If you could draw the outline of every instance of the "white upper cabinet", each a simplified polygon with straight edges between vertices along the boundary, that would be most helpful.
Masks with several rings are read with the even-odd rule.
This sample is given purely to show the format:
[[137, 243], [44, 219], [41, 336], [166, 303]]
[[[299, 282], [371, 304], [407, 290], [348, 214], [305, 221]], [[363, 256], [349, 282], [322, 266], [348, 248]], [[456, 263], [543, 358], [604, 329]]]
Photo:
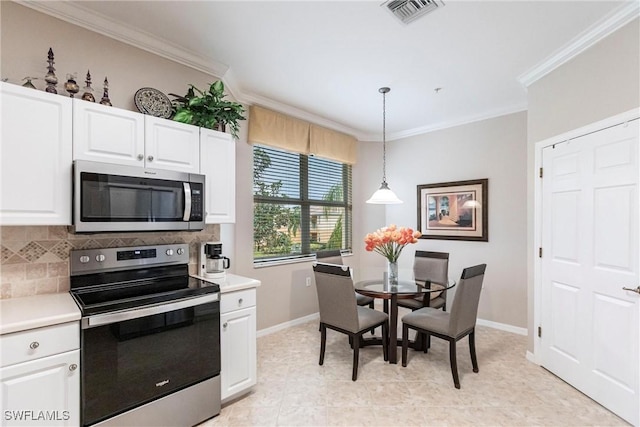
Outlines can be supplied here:
[[199, 159], [200, 155], [200, 136], [199, 127], [146, 115], [145, 120], [145, 151], [146, 155], [145, 162], [146, 167], [160, 169], [179, 171], [191, 173], [200, 173]]
[[235, 170], [236, 160], [235, 141], [231, 134], [200, 128], [200, 172], [206, 175], [206, 214], [205, 223], [235, 223]]
[[0, 164], [0, 225], [71, 225], [72, 134], [72, 103], [70, 98], [52, 94], [7, 83], [0, 83], [0, 101], [1, 145], [2, 149]]
[[77, 159], [193, 173], [199, 173], [199, 128], [194, 126], [130, 111], [89, 102], [74, 98], [73, 127], [74, 143], [73, 158]]
[[73, 99], [73, 159], [87, 160], [136, 166], [144, 166], [145, 153], [144, 126], [144, 118], [142, 114], [86, 101], [79, 99]]

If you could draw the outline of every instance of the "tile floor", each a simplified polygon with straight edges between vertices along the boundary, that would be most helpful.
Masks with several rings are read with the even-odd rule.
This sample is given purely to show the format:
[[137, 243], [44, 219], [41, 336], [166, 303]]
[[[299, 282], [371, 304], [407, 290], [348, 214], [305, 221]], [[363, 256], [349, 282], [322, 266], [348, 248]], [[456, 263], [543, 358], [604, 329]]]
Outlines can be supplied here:
[[461, 383], [461, 390], [454, 389], [449, 367], [447, 343], [434, 337], [428, 355], [410, 350], [408, 366], [391, 365], [383, 361], [381, 348], [376, 346], [361, 348], [358, 381], [351, 382], [352, 354], [346, 336], [331, 330], [327, 330], [327, 346], [324, 365], [318, 366], [320, 335], [317, 322], [309, 322], [258, 339], [258, 383], [250, 394], [224, 406], [220, 415], [204, 423], [199, 427], [230, 426], [558, 426], [627, 426], [624, 421], [542, 368], [526, 360], [526, 337], [481, 326], [477, 327], [476, 341], [480, 373], [472, 373], [467, 338], [458, 342], [458, 365]]

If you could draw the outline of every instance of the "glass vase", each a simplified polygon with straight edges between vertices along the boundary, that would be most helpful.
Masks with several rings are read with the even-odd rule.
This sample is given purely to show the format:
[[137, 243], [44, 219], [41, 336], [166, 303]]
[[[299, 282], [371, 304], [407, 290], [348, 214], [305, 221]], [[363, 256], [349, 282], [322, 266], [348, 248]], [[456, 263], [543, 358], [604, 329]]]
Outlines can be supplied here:
[[389, 283], [393, 285], [393, 284], [397, 285], [398, 281], [398, 262], [396, 261], [388, 261], [387, 268], [387, 275]]

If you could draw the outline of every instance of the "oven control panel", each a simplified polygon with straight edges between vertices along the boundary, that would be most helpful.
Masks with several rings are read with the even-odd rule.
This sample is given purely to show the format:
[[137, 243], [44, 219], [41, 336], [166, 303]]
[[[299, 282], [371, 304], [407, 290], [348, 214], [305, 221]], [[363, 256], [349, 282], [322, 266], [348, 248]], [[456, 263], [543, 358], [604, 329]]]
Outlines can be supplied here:
[[172, 244], [168, 245], [96, 249], [72, 250], [70, 254], [70, 261], [71, 275], [100, 272], [117, 271], [117, 270], [135, 268], [141, 266], [146, 266], [151, 267], [155, 265], [188, 264], [189, 260], [189, 249], [188, 244]]

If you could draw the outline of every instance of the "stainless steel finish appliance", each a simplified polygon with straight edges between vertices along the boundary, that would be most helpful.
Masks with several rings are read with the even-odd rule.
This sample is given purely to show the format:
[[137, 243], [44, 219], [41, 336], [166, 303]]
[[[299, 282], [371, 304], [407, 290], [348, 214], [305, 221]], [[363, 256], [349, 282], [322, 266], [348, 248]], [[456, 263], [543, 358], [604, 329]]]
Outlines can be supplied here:
[[78, 160], [74, 161], [73, 223], [75, 232], [145, 231], [164, 230], [200, 230], [204, 228], [205, 206], [205, 176], [203, 175]]
[[230, 259], [227, 257], [222, 255], [222, 242], [206, 242], [200, 244], [200, 276], [209, 279], [216, 279], [223, 280], [226, 276], [226, 270], [230, 268]]
[[99, 425], [104, 426], [192, 426], [220, 413], [220, 294], [218, 285], [188, 276], [189, 248], [187, 244], [167, 245], [83, 250], [71, 251], [71, 293], [81, 310], [81, 420], [83, 426]]

